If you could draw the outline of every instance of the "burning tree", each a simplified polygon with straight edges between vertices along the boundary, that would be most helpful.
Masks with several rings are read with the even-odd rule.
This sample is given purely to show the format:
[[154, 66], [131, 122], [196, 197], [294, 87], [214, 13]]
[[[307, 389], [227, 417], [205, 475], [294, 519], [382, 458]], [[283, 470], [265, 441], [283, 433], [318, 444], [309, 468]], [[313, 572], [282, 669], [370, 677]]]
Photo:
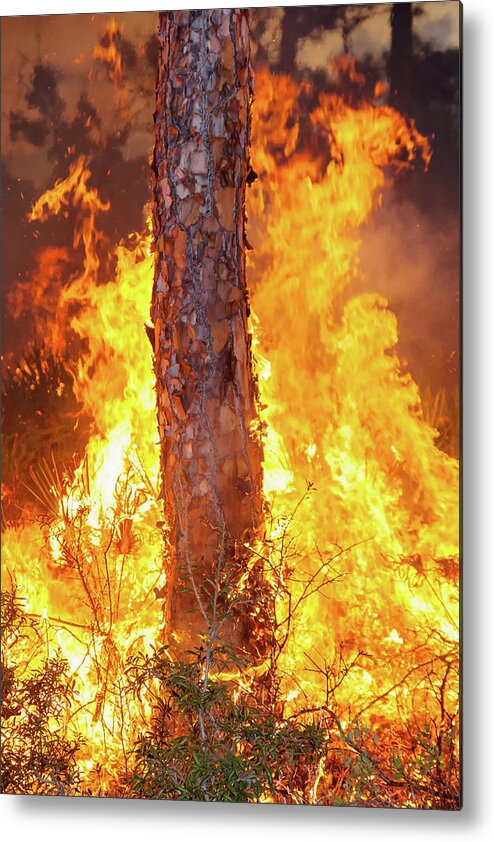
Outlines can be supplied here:
[[256, 416], [257, 386], [252, 372], [250, 341], [247, 326], [249, 311], [245, 264], [245, 188], [253, 173], [249, 163], [251, 78], [249, 32], [245, 10], [218, 10], [161, 12], [159, 31], [160, 43], [154, 154], [154, 230], [157, 253], [151, 315], [154, 326], [154, 345], [163, 492], [172, 550], [169, 571], [170, 626], [178, 635], [190, 630], [188, 611], [195, 608], [206, 624], [205, 583], [217, 580], [219, 568], [238, 553], [238, 547], [255, 536], [261, 517], [261, 453], [259, 441], [252, 432]]
[[[61, 439], [61, 406], [75, 428], [85, 414], [84, 453], [69, 470], [52, 445], [53, 461], [37, 458], [29, 473], [30, 504], [20, 497], [19, 482], [10, 481], [13, 506], [7, 508], [2, 560], [14, 590], [2, 599], [7, 609], [3, 737], [10, 761], [7, 787], [90, 794], [435, 808], [458, 808], [458, 712], [457, 461], [438, 447], [437, 432], [422, 408], [420, 390], [397, 355], [398, 319], [373, 286], [358, 294], [363, 232], [396, 173], [430, 159], [429, 143], [410, 120], [382, 102], [383, 86], [372, 88], [348, 53], [331, 66], [331, 84], [322, 89], [258, 68], [252, 119], [253, 174], [249, 162], [251, 80], [248, 35], [244, 11], [164, 13], [160, 19], [160, 53], [154, 170], [154, 235], [136, 231], [102, 256], [101, 220], [111, 213], [103, 182], [89, 154], [66, 158], [64, 176], [38, 199], [29, 216], [37, 238], [47, 218], [74, 216], [73, 240], [62, 249], [44, 246], [25, 283], [16, 285], [16, 313], [32, 309], [47, 338], [43, 352], [19, 366], [7, 383], [14, 437], [19, 433], [19, 395], [38, 425], [38, 403], [54, 420], [51, 437]], [[122, 78], [117, 32], [113, 25], [100, 42], [119, 95]], [[143, 326], [154, 271], [152, 339], [155, 371]], [[250, 218], [247, 264], [252, 318], [246, 288], [244, 199]], [[69, 341], [78, 353], [72, 374], [62, 377]], [[22, 440], [32, 456], [32, 434], [26, 422]], [[156, 382], [160, 447], [152, 447], [156, 422]], [[172, 628], [180, 646], [160, 646]], [[13, 447], [11, 477], [28, 476], [17, 467]], [[162, 598], [167, 595], [168, 625], [163, 628]], [[267, 596], [261, 612], [254, 603], [260, 590]], [[396, 243], [397, 276], [405, 254]], [[39, 688], [46, 688], [43, 710], [38, 706]], [[234, 656], [244, 648], [250, 662]]]

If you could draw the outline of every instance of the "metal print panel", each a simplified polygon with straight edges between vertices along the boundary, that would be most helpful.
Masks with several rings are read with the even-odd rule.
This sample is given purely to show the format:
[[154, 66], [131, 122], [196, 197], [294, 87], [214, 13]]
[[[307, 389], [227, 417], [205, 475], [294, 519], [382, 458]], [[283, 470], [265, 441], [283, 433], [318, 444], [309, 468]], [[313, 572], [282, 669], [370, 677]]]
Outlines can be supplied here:
[[2, 384], [2, 791], [16, 793], [452, 810], [460, 809], [459, 716], [459, 49], [461, 6], [456, 1], [8, 18], [2, 20], [3, 379]]

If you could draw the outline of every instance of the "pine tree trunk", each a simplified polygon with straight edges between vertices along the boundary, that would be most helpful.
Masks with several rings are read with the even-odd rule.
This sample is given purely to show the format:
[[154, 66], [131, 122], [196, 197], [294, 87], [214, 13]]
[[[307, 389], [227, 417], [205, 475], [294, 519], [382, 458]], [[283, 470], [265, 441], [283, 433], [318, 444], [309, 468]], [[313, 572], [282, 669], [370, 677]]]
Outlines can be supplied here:
[[254, 536], [261, 520], [261, 446], [250, 430], [256, 419], [256, 382], [252, 373], [250, 339], [246, 325], [249, 312], [245, 266], [245, 192], [249, 171], [249, 117], [251, 86], [248, 21], [243, 10], [219, 10], [161, 12], [159, 31], [160, 48], [155, 121], [154, 180], [154, 233], [157, 252], [151, 314], [154, 327], [155, 367], [162, 478], [166, 518], [170, 525], [169, 622], [175, 637], [190, 646], [192, 628], [206, 629], [204, 613], [209, 617], [207, 591], [220, 566], [229, 561], [242, 562], [241, 544]]

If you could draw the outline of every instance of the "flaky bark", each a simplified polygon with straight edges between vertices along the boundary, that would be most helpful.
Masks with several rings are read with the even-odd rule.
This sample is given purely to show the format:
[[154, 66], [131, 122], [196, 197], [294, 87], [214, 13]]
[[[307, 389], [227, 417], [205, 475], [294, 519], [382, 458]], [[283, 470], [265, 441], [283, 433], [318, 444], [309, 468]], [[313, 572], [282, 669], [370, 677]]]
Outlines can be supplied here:
[[[151, 315], [154, 326], [155, 365], [163, 492], [167, 522], [171, 525], [170, 629], [187, 644], [191, 628], [204, 627], [207, 608], [204, 583], [215, 579], [219, 565], [236, 556], [240, 543], [253, 537], [261, 518], [261, 454], [259, 442], [250, 433], [256, 418], [256, 385], [251, 368], [250, 340], [247, 329], [248, 305], [245, 271], [245, 190], [249, 172], [249, 114], [251, 91], [248, 24], [245, 11], [239, 10], [161, 12], [159, 32], [160, 48], [154, 154], [154, 230], [157, 253]], [[190, 593], [182, 593], [182, 586], [193, 587]]]

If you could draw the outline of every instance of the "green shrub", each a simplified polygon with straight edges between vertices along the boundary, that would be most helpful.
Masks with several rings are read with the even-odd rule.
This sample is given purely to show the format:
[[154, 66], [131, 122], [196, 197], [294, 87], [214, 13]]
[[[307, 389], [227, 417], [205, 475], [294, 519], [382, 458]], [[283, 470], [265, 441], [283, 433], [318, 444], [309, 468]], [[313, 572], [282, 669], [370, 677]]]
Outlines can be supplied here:
[[[57, 653], [50, 657], [40, 656], [45, 643], [40, 622], [26, 615], [15, 590], [2, 592], [2, 627], [1, 694], [2, 700], [1, 791], [8, 793], [58, 795], [76, 794], [80, 789], [80, 774], [77, 763], [77, 752], [81, 745], [81, 738], [68, 736], [66, 724], [74, 698], [74, 692], [68, 663]], [[39, 666], [33, 668], [32, 661], [38, 661]]]
[[[154, 701], [154, 714], [151, 729], [136, 745], [136, 763], [130, 783], [133, 791], [143, 797], [237, 802], [282, 799], [300, 803], [310, 772], [318, 763], [324, 750], [325, 733], [314, 725], [280, 721], [256, 702], [255, 697], [218, 673], [205, 680], [205, 646], [194, 652], [191, 662], [170, 660], [167, 648], [160, 649], [150, 658], [141, 655], [134, 659], [130, 667], [135, 691], [139, 694], [146, 692]], [[218, 646], [210, 659], [210, 670], [224, 667], [225, 652]]]

